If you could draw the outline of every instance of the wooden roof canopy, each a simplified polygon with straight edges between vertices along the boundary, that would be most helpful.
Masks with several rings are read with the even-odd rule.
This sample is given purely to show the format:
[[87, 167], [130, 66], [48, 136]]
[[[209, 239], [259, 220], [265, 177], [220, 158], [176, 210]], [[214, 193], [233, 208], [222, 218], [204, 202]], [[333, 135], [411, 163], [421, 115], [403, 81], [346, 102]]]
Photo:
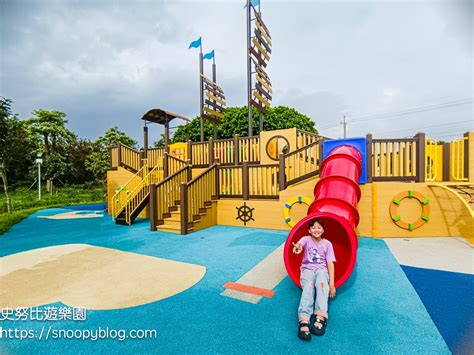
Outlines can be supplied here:
[[152, 122], [165, 125], [167, 123], [176, 118], [177, 118], [190, 122], [191, 120], [183, 116], [167, 111], [160, 109], [151, 109], [143, 115], [142, 119], [146, 121]]

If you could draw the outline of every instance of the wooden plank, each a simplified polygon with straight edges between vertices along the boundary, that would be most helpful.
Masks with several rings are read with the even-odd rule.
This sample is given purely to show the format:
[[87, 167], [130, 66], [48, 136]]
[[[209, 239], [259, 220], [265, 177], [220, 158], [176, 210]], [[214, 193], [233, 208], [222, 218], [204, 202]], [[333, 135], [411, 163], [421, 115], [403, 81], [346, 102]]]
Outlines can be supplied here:
[[[257, 51], [252, 47], [250, 49], [250, 55], [251, 53], [254, 57], [256, 61], [257, 60], [260, 66], [266, 67], [267, 65], [267, 64]], [[252, 59], [254, 58], [252, 57], [251, 57]]]
[[264, 81], [257, 73], [256, 77], [257, 81], [261, 84], [271, 93], [272, 93], [272, 89], [271, 86], [270, 86], [266, 83]]
[[265, 31], [269, 38], [271, 38], [270, 32], [269, 31], [262, 19], [260, 15], [256, 12], [255, 11], [256, 22], [259, 22], [260, 26]]
[[220, 91], [217, 90], [213, 87], [204, 83], [204, 89], [211, 92], [214, 95], [223, 99], [225, 99], [225, 95]]
[[208, 92], [205, 93], [207, 97], [222, 104], [222, 105], [226, 105], [225, 101], [219, 98], [218, 98], [210, 93]]
[[259, 93], [263, 94], [268, 100], [272, 100], [272, 96], [265, 90], [264, 90], [263, 86], [259, 83], [257, 81], [256, 86], [256, 87]]
[[253, 96], [257, 98], [260, 102], [264, 104], [264, 106], [268, 107], [270, 106], [269, 102], [262, 97], [257, 91], [254, 91], [253, 94]]
[[261, 77], [261, 78], [265, 80], [269, 86], [272, 86], [271, 81], [269, 77], [265, 71], [264, 71], [262, 67], [258, 66], [259, 67], [256, 67], [257, 72]]
[[255, 29], [254, 33], [260, 44], [264, 46], [267, 52], [271, 54], [271, 47], [266, 41], [259, 30], [257, 29]]
[[258, 102], [253, 99], [251, 99], [250, 102], [253, 107], [257, 108], [257, 110], [264, 114], [266, 113], [266, 108], [263, 106]]
[[257, 72], [257, 76], [260, 77], [261, 80], [265, 82], [266, 85], [267, 83], [267, 86], [271, 88], [272, 86], [272, 85], [269, 79], [265, 79], [265, 77], [262, 77], [259, 72]]
[[220, 93], [213, 90], [212, 89], [210, 90], [209, 86], [204, 86], [204, 88], [205, 92], [209, 92], [210, 94], [215, 96], [216, 97], [220, 98], [221, 100], [225, 100], [225, 96]]
[[221, 112], [222, 112], [224, 108], [216, 103], [212, 101], [206, 99], [205, 101], [205, 105], [206, 104], [213, 107], [216, 111]]
[[218, 112], [207, 107], [203, 107], [203, 109], [207, 114], [215, 116], [222, 119], [223, 117], [224, 119], [224, 114], [220, 112]]
[[202, 74], [201, 75], [201, 76], [204, 82], [214, 87], [218, 90], [222, 92], [223, 94], [223, 92], [219, 85], [213, 81]]
[[[216, 117], [205, 114], [203, 114], [202, 117], [207, 120], [214, 124], [219, 124], [222, 122]], [[202, 165], [202, 167], [208, 167], [208, 165]], [[193, 167], [196, 166], [196, 167], [199, 165], [193, 165]]]
[[270, 60], [270, 56], [269, 55], [266, 51], [261, 45], [258, 40], [254, 37], [252, 40], [253, 44], [257, 47], [261, 55], [262, 54], [268, 61]]
[[258, 29], [262, 34], [265, 38], [269, 44], [270, 45], [272, 45], [271, 37], [267, 33], [263, 27], [257, 19], [256, 24], [256, 26]]

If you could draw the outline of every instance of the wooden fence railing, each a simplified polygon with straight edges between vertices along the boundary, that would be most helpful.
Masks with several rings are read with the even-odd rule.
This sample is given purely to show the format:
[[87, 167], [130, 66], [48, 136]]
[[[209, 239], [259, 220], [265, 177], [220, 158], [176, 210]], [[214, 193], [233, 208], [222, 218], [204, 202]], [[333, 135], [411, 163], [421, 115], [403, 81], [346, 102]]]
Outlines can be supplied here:
[[214, 161], [218, 160], [221, 165], [235, 165], [235, 161], [238, 161], [238, 157], [236, 160], [236, 154], [239, 151], [235, 149], [238, 147], [238, 137], [235, 138], [211, 141], [210, 145], [212, 148], [213, 155], [214, 157]]
[[239, 137], [235, 137], [230, 139], [217, 140], [211, 139], [207, 142], [202, 142], [198, 143], [192, 142], [188, 142], [189, 159], [194, 167], [206, 167], [211, 165], [218, 161], [221, 165], [240, 165], [244, 162], [253, 163], [258, 163], [260, 160], [259, 136], [249, 137]]
[[218, 166], [218, 177], [219, 181], [220, 193], [219, 197], [233, 197], [237, 198], [243, 197], [243, 179], [242, 175], [243, 167], [241, 166]]
[[151, 230], [155, 231], [157, 226], [163, 224], [163, 219], [170, 216], [171, 208], [178, 205], [180, 198], [180, 192], [181, 184], [186, 183], [191, 180], [191, 166], [186, 166], [181, 169], [157, 184], [150, 185], [150, 208]]
[[245, 200], [252, 198], [270, 199], [275, 198], [277, 199], [279, 195], [279, 164], [263, 165], [252, 165], [245, 162], [240, 166], [218, 166], [219, 198], [242, 198]]
[[424, 133], [419, 133], [413, 138], [385, 139], [372, 139], [371, 135], [367, 136], [368, 147], [367, 158], [372, 157], [368, 161], [368, 169], [369, 181], [414, 181], [421, 182], [425, 181], [425, 137]]
[[283, 190], [291, 185], [306, 179], [319, 174], [320, 167], [320, 163], [322, 156], [322, 139], [320, 136], [319, 139], [304, 147], [298, 149], [292, 152], [280, 156], [279, 165], [279, 189]]
[[111, 167], [115, 168], [118, 167], [124, 167], [136, 173], [142, 166], [142, 161], [141, 163], [142, 156], [141, 152], [123, 144], [119, 143], [117, 147], [112, 147], [110, 151], [111, 161]]
[[190, 165], [186, 161], [179, 159], [166, 153], [165, 155], [164, 164], [164, 169], [165, 177], [167, 177], [173, 174], [182, 169], [188, 165]]
[[189, 225], [194, 222], [195, 218], [199, 216], [201, 212], [205, 207], [205, 203], [218, 198], [219, 193], [217, 164], [214, 164], [189, 182], [181, 185], [180, 195], [181, 215], [181, 234], [187, 234]]
[[152, 167], [156, 166], [164, 158], [165, 150], [164, 148], [149, 148], [151, 149], [147, 149], [147, 154], [148, 164], [151, 168]]
[[270, 198], [279, 199], [279, 164], [261, 165], [248, 165], [244, 162], [243, 167], [243, 180], [244, 189], [243, 195], [244, 199], [253, 198]]
[[305, 147], [317, 141], [320, 141], [321, 138], [322, 137], [316, 134], [298, 129], [296, 130], [297, 134], [296, 147], [297, 149]]

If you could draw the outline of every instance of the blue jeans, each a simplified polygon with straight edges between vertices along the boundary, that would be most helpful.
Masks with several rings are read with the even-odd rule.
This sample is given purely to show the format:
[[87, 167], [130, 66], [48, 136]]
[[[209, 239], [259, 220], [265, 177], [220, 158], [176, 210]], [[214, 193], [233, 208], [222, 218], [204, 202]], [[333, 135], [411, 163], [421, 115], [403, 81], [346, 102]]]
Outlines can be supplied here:
[[302, 269], [301, 271], [300, 280], [302, 288], [302, 293], [298, 311], [298, 318], [300, 322], [309, 322], [312, 313], [328, 318], [328, 306], [329, 284], [329, 274], [327, 270], [322, 270], [320, 269], [316, 270]]

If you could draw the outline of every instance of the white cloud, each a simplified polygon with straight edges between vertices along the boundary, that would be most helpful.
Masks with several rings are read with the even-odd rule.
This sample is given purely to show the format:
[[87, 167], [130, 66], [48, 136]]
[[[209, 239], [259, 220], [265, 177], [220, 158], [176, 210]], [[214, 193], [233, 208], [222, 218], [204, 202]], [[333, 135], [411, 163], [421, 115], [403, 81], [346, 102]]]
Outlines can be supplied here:
[[[225, 92], [229, 106], [245, 106], [246, 94], [246, 20], [242, 1], [122, 1], [111, 3], [107, 1], [79, 2], [49, 0], [44, 1], [3, 2], [0, 23], [2, 59], [0, 73], [2, 95], [14, 100], [13, 109], [26, 119], [32, 110], [40, 108], [61, 109], [69, 115], [71, 127], [82, 137], [95, 138], [112, 125], [120, 126], [137, 139], [141, 138], [141, 115], [151, 107], [159, 107], [191, 117], [199, 113], [198, 76], [198, 49], [186, 49], [190, 42], [201, 36], [205, 53], [215, 48], [218, 80]], [[349, 121], [348, 132], [353, 135], [363, 135], [368, 132], [383, 134], [394, 121], [408, 130], [407, 134], [438, 125], [432, 134], [445, 135], [472, 129], [472, 105], [447, 108], [382, 120], [357, 123], [356, 117], [395, 111], [473, 97], [472, 50], [472, 3], [468, 1], [385, 2], [279, 1], [262, 0], [262, 15], [272, 35], [273, 49], [268, 70], [275, 91], [273, 104], [290, 106], [313, 118], [323, 134], [338, 136], [343, 131], [339, 123], [345, 113]], [[448, 117], [454, 123], [451, 131], [440, 126]], [[211, 62], [205, 60], [205, 73], [210, 76]]]

